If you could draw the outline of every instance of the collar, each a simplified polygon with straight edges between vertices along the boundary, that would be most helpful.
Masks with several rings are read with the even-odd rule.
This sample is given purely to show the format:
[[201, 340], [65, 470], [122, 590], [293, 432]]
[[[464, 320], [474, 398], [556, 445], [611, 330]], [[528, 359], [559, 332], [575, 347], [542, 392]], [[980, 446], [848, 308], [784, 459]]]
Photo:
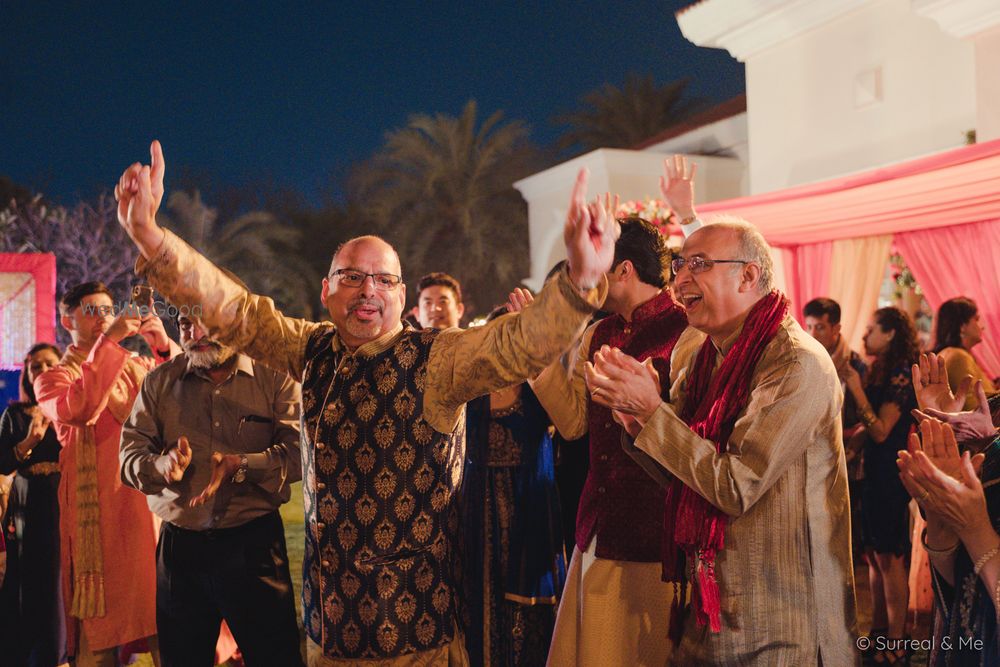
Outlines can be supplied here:
[[733, 333], [732, 333], [718, 345], [713, 340], [713, 344], [716, 348], [718, 354], [724, 357], [732, 347], [744, 328], [746, 320], [745, 316]]
[[[240, 372], [251, 377], [255, 377], [254, 368], [252, 359], [244, 354], [240, 353], [236, 353], [236, 362], [233, 370], [233, 374]], [[191, 366], [190, 360], [184, 352], [185, 369], [181, 377], [186, 377], [192, 373], [203, 379], [209, 379], [204, 369], [195, 368]]]
[[632, 323], [635, 324], [663, 313], [671, 309], [679, 307], [668, 290], [665, 289], [657, 295], [636, 307], [632, 313]]
[[351, 352], [341, 338], [339, 332], [335, 334], [331, 342], [331, 347], [334, 352], [344, 352], [351, 354], [371, 358], [391, 348], [400, 339], [404, 332], [404, 327], [401, 321], [398, 325], [388, 332], [371, 341], [366, 342]]

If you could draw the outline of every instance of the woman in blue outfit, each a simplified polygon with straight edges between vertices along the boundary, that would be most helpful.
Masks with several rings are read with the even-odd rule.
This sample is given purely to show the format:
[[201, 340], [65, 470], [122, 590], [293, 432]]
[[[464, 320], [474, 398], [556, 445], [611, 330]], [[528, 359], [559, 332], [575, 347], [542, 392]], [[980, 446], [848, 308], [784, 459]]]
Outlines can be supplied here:
[[0, 418], [0, 474], [15, 473], [7, 509], [2, 521], [8, 552], [8, 571], [0, 592], [0, 615], [5, 619], [3, 623], [2, 664], [12, 667], [53, 667], [65, 663], [65, 626], [60, 579], [59, 512], [57, 493], [60, 477], [58, 463], [61, 447], [52, 428], [38, 410], [32, 386], [35, 378], [59, 362], [61, 352], [53, 345], [42, 343], [29, 349], [21, 379], [21, 400], [10, 405]]
[[[462, 545], [462, 576], [465, 598], [466, 644], [472, 665], [498, 666], [545, 665], [558, 603], [564, 581], [566, 564], [554, 471], [553, 448], [548, 417], [526, 383], [471, 401], [467, 407], [467, 458], [461, 505], [464, 527]], [[492, 312], [491, 319], [502, 314], [505, 310]]]
[[[899, 308], [887, 307], [876, 310], [863, 338], [866, 353], [875, 359], [865, 384], [853, 368], [847, 373], [846, 386], [856, 403], [858, 415], [865, 430], [864, 457], [864, 478], [861, 503], [862, 543], [869, 567], [869, 583], [873, 605], [872, 636], [904, 639], [908, 598], [908, 556], [911, 551], [909, 513], [910, 496], [902, 484], [896, 464], [897, 451], [905, 449], [913, 420], [911, 413], [917, 406], [911, 380], [911, 366], [918, 360], [919, 350], [915, 327], [909, 316]], [[873, 657], [875, 664], [897, 664], [908, 662], [908, 653], [901, 642], [888, 649], [877, 652]]]

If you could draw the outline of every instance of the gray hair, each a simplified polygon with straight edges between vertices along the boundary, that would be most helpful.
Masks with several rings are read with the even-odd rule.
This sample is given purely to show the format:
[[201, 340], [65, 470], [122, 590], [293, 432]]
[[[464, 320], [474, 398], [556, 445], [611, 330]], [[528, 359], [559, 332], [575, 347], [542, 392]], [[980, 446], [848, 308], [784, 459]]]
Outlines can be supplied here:
[[774, 267], [769, 245], [760, 232], [753, 224], [737, 216], [726, 214], [720, 214], [710, 219], [705, 227], [710, 228], [731, 230], [737, 236], [740, 259], [757, 264], [760, 268], [760, 274], [757, 285], [761, 294], [768, 294], [774, 287]]

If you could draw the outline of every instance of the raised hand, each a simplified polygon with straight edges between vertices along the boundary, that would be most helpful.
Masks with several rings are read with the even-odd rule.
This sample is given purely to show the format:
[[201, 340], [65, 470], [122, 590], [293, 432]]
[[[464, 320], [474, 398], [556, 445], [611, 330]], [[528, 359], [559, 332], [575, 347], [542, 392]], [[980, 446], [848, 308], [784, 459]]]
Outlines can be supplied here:
[[664, 175], [660, 177], [660, 189], [663, 196], [680, 221], [696, 217], [694, 206], [694, 180], [697, 164], [688, 162], [687, 158], [681, 155], [674, 155], [664, 160]]
[[616, 349], [605, 345], [595, 354], [593, 363], [588, 362], [586, 366], [586, 382], [593, 401], [614, 411], [636, 417], [642, 426], [661, 404], [660, 379], [650, 359], [642, 363]]
[[513, 290], [510, 294], [506, 306], [508, 313], [515, 313], [520, 312], [535, 300], [530, 290], [518, 287]]
[[164, 457], [164, 464], [163, 475], [165, 480], [168, 485], [182, 480], [185, 472], [192, 459], [192, 451], [188, 440], [185, 436], [181, 436], [178, 440], [177, 445], [171, 449]]
[[967, 376], [962, 379], [956, 392], [952, 393], [948, 378], [944, 359], [933, 353], [920, 355], [919, 362], [911, 367], [911, 375], [912, 383], [920, 410], [930, 409], [948, 413], [952, 413], [960, 411], [964, 405], [965, 399], [972, 382], [972, 376]]
[[150, 258], [158, 248], [163, 238], [163, 231], [156, 223], [155, 217], [161, 203], [164, 192], [163, 182], [165, 170], [165, 164], [161, 146], [155, 139], [150, 146], [151, 163], [148, 167], [136, 162], [124, 171], [114, 191], [115, 197], [118, 204], [118, 220], [146, 258]]
[[205, 489], [189, 503], [190, 507], [196, 507], [204, 504], [213, 498], [222, 484], [233, 477], [240, 465], [240, 456], [231, 454], [223, 454], [219, 452], [214, 452], [211, 459], [212, 467], [211, 478]]
[[993, 422], [988, 400], [981, 380], [977, 380], [975, 387], [978, 403], [976, 410], [957, 412], [944, 412], [928, 407], [923, 410], [913, 410], [912, 415], [918, 420], [937, 419], [951, 426], [959, 443], [968, 443], [979, 442], [991, 439], [997, 435], [997, 430]]
[[614, 256], [614, 245], [620, 233], [614, 210], [610, 208], [612, 204], [610, 196], [606, 196], [605, 201], [588, 206], [586, 199], [589, 171], [585, 168], [580, 170], [573, 188], [570, 204], [564, 229], [564, 238], [568, 259], [568, 269], [571, 280], [579, 289], [589, 289], [598, 285], [603, 274], [610, 270]]

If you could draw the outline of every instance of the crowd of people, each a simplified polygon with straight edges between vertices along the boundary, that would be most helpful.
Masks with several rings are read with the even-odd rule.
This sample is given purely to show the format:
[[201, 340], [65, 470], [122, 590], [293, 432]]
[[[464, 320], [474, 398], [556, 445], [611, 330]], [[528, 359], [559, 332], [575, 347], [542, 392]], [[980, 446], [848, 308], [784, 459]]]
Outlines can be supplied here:
[[[336, 248], [320, 293], [330, 318], [319, 323], [289, 317], [157, 223], [165, 168], [161, 147], [153, 142], [150, 165], [130, 165], [115, 187], [120, 222], [141, 253], [135, 273], [178, 308], [178, 343], [142, 304], [118, 307], [102, 282], [78, 284], [60, 297], [60, 322], [73, 339], [66, 353], [43, 341], [26, 353], [19, 398], [0, 419], [0, 474], [13, 474], [2, 523], [8, 558], [0, 598], [3, 665], [124, 665], [130, 653], [150, 652], [156, 665], [207, 667], [234, 656], [248, 665], [331, 667], [390, 665], [835, 665], [908, 663], [907, 606], [912, 500], [919, 507], [935, 593], [932, 665], [998, 664], [1000, 593], [1000, 442], [990, 401], [996, 389], [970, 352], [984, 335], [975, 302], [957, 297], [939, 307], [934, 348], [923, 355], [910, 315], [895, 307], [873, 312], [860, 355], [841, 334], [841, 306], [826, 297], [805, 304], [802, 328], [775, 283], [769, 246], [753, 225], [724, 215], [703, 224], [694, 208], [694, 165], [679, 157], [666, 160], [660, 186], [686, 237], [678, 252], [645, 219], [616, 217], [617, 200], [609, 194], [588, 200], [586, 170], [576, 177], [565, 225], [566, 261], [555, 267], [538, 295], [519, 288], [479, 326], [460, 328], [465, 311], [460, 282], [440, 271], [420, 279], [416, 308], [406, 313], [404, 275], [394, 248], [376, 236], [357, 237]], [[301, 618], [297, 622], [281, 508], [300, 479], [305, 520]], [[852, 542], [867, 564], [873, 627], [862, 635], [857, 620]], [[131, 354], [121, 342], [142, 336], [151, 354]]]

